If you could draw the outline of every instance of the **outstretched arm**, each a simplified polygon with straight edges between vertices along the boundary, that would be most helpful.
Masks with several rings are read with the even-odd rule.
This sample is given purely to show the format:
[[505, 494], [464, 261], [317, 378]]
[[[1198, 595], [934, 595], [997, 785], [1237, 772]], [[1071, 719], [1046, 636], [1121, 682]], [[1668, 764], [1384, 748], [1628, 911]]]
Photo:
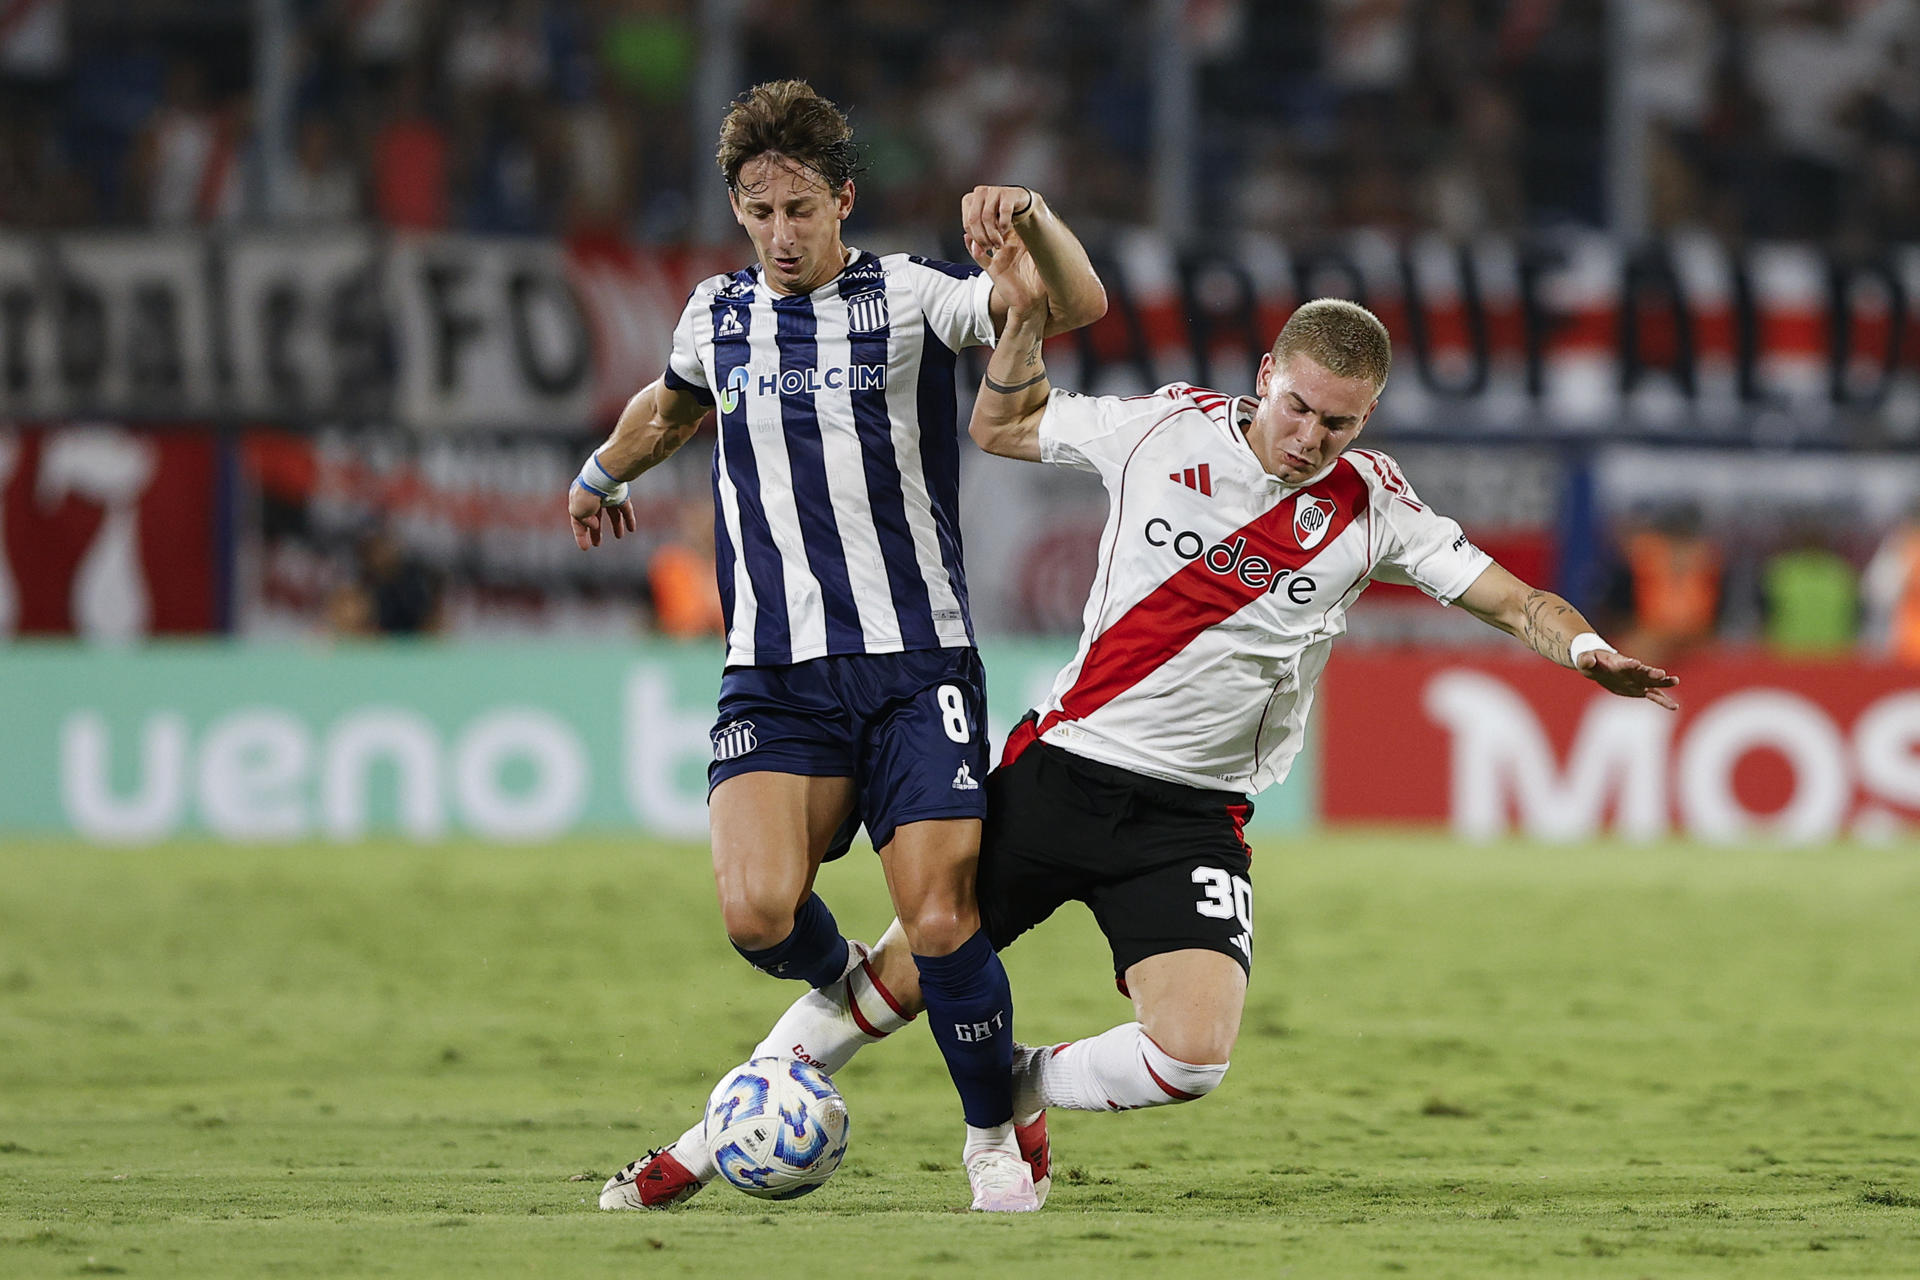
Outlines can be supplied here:
[[[1562, 597], [1530, 586], [1496, 563], [1485, 570], [1455, 602], [1486, 623], [1516, 636], [1544, 658], [1577, 671], [1616, 695], [1650, 700], [1670, 710], [1677, 710], [1677, 703], [1664, 691], [1679, 684], [1678, 677], [1612, 650], [1599, 641], [1587, 620]], [[1583, 636], [1593, 637], [1576, 656], [1572, 650]]]
[[[1050, 337], [1082, 327], [1104, 316], [1107, 302], [1104, 289], [1081, 242], [1038, 193], [1021, 186], [981, 186], [962, 198], [962, 219], [969, 250], [979, 260], [981, 248], [991, 257], [1016, 238], [1025, 245], [1030, 269], [1045, 299], [1044, 336]], [[998, 278], [989, 303], [995, 330], [1004, 340], [1011, 299]]]
[[623, 409], [608, 440], [592, 455], [568, 491], [568, 509], [576, 542], [583, 550], [601, 543], [603, 519], [616, 539], [635, 529], [635, 517], [626, 484], [671, 455], [693, 435], [708, 408], [690, 393], [668, 387], [663, 380], [656, 380], [634, 395]]

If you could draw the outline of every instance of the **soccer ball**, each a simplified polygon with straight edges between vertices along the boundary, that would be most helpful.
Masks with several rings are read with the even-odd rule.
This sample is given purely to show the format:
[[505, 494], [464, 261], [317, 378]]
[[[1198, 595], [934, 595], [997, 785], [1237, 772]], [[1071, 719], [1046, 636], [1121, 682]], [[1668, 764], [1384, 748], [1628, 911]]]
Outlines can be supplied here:
[[807, 1194], [825, 1182], [842, 1162], [848, 1142], [849, 1121], [845, 1102], [827, 1074], [811, 1064], [788, 1058], [770, 1056], [755, 1058], [728, 1072], [710, 1095], [705, 1113], [704, 1136], [721, 1177], [738, 1189], [757, 1198], [783, 1200]]

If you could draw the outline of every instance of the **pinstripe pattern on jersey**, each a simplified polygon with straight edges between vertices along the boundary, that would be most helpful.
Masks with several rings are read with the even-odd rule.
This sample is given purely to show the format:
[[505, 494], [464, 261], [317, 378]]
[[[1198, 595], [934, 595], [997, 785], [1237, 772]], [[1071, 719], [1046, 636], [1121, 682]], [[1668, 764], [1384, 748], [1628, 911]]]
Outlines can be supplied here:
[[[829, 499], [795, 511], [808, 566], [815, 581], [826, 645], [831, 653], [863, 650], [866, 641], [850, 581], [826, 461], [821, 422], [814, 391], [788, 390], [789, 380], [782, 378], [779, 407], [797, 509], [803, 494], [825, 495]], [[776, 340], [780, 373], [803, 375], [820, 367], [817, 328], [811, 296], [802, 295], [777, 299], [772, 308], [777, 321]]]
[[[730, 543], [735, 550], [735, 566], [721, 580], [734, 588], [733, 596], [722, 595], [737, 628], [753, 636], [755, 653], [784, 653], [790, 650], [790, 633], [783, 604], [786, 593], [784, 565], [775, 548], [771, 524], [761, 499], [759, 464], [749, 433], [749, 397], [733, 392], [736, 369], [751, 377], [753, 309], [717, 300], [712, 304], [712, 365], [719, 423], [715, 472], [717, 504], [723, 511]], [[752, 278], [743, 272], [734, 279]]]
[[837, 279], [806, 295], [774, 295], [751, 269], [703, 283], [676, 336], [677, 378], [689, 382], [696, 367], [711, 389], [720, 428], [714, 461], [717, 576], [728, 626], [729, 664], [776, 665], [834, 653], [872, 653], [971, 644], [958, 519], [959, 449], [955, 407], [955, 345], [978, 339], [985, 328], [984, 290], [968, 268], [862, 254]]

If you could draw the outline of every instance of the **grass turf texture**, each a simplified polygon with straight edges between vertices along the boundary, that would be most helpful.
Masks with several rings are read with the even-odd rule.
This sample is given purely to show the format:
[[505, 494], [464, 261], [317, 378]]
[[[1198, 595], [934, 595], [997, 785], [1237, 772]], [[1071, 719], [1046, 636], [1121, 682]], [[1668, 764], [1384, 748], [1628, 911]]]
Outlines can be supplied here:
[[[1121, 1116], [1055, 1114], [1056, 1188], [1044, 1213], [1016, 1220], [964, 1215], [957, 1106], [928, 1036], [917, 1026], [841, 1073], [855, 1126], [847, 1165], [814, 1197], [772, 1207], [714, 1187], [674, 1214], [601, 1214], [592, 1207], [605, 1174], [688, 1123], [715, 1074], [740, 1058], [796, 988], [751, 974], [721, 937], [701, 849], [606, 843], [510, 850], [465, 846], [104, 851], [49, 843], [0, 847], [0, 1275], [234, 1276], [559, 1274], [912, 1276], [1023, 1273], [1347, 1276], [1896, 1276], [1920, 1267], [1920, 859], [1913, 850], [1463, 847], [1439, 839], [1327, 837], [1259, 853], [1258, 965], [1242, 1039], [1222, 1091], [1199, 1104]], [[1075, 906], [1009, 953], [1022, 1032], [1035, 1040], [1095, 1032], [1126, 1017], [1089, 918]], [[871, 938], [886, 915], [872, 858], [857, 855], [822, 875], [844, 924]]]

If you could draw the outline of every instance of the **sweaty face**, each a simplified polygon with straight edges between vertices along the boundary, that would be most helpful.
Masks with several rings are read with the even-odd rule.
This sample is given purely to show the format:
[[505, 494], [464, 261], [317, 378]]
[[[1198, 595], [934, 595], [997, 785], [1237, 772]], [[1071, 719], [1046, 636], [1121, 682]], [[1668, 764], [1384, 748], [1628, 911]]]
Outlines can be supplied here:
[[776, 153], [764, 153], [743, 164], [730, 198], [736, 218], [752, 240], [766, 279], [776, 292], [788, 295], [810, 292], [834, 278], [845, 266], [845, 249], [840, 237], [841, 223], [853, 207], [853, 184], [849, 181], [837, 194], [819, 173]]
[[1378, 401], [1371, 378], [1338, 376], [1305, 354], [1296, 351], [1283, 366], [1270, 353], [1263, 358], [1256, 386], [1260, 399], [1246, 437], [1269, 472], [1288, 484], [1300, 484], [1327, 466], [1356, 438]]

